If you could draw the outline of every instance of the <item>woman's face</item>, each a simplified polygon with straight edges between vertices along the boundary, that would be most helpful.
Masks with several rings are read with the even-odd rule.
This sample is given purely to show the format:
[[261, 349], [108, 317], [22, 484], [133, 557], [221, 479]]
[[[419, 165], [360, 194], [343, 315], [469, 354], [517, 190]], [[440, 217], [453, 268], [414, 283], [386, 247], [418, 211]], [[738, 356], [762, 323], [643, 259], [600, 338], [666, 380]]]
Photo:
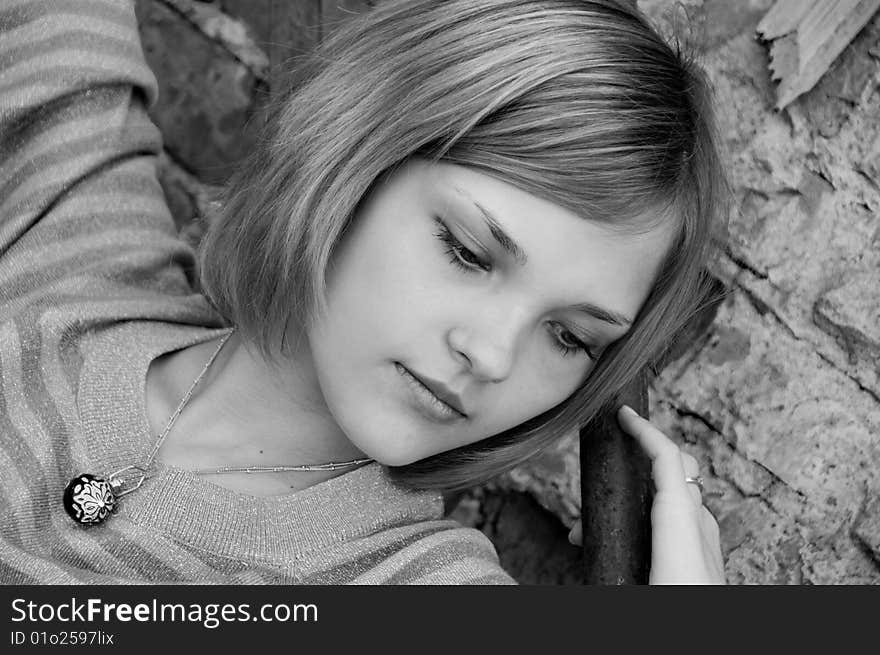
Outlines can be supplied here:
[[586, 378], [603, 348], [623, 335], [646, 297], [672, 235], [667, 221], [656, 230], [638, 235], [619, 234], [490, 176], [465, 167], [414, 160], [379, 185], [362, 204], [328, 271], [328, 313], [308, 330], [309, 345], [322, 395], [340, 428], [357, 448], [384, 465], [402, 465], [494, 435], [548, 410], [568, 397]]

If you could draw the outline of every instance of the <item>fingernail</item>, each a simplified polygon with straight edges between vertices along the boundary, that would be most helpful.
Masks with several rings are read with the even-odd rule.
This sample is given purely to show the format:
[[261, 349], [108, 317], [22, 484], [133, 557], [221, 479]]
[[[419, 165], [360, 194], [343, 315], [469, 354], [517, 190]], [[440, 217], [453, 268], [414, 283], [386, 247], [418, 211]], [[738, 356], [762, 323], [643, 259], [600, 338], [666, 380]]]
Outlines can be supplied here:
[[623, 405], [622, 408], [623, 412], [636, 417], [640, 417], [640, 415], [633, 409], [627, 405]]

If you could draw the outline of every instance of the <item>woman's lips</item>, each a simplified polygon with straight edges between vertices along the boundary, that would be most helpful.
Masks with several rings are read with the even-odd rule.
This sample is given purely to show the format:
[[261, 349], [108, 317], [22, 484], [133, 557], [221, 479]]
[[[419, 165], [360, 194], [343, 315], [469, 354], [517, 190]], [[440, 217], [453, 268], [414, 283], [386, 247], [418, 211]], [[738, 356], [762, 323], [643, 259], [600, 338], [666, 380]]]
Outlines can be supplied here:
[[406, 382], [417, 409], [428, 418], [435, 421], [446, 423], [454, 422], [466, 418], [464, 414], [441, 399], [405, 367], [398, 363], [394, 363], [396, 368]]

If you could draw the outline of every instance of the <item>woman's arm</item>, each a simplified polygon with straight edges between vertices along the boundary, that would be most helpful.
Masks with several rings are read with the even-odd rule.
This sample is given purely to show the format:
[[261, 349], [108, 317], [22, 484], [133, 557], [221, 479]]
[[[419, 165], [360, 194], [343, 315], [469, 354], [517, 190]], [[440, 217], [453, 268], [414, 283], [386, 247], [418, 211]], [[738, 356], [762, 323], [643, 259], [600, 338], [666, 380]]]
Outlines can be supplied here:
[[64, 287], [84, 294], [99, 287], [106, 296], [108, 282], [119, 287], [156, 286], [155, 277], [161, 274], [167, 284], [168, 272], [160, 270], [176, 257], [176, 231], [156, 176], [156, 157], [162, 146], [161, 135], [146, 113], [157, 97], [156, 79], [144, 61], [133, 4], [130, 0], [18, 0], [0, 11], [0, 319], [15, 311], [15, 307]]

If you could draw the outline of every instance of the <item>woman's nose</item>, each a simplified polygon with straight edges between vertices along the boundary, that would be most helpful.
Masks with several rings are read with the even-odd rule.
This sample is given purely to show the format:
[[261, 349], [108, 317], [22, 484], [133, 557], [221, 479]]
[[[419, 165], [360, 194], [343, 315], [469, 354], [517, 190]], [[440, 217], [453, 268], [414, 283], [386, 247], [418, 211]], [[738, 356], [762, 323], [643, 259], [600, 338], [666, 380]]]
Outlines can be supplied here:
[[454, 356], [465, 364], [479, 380], [491, 382], [500, 382], [509, 376], [515, 361], [517, 339], [522, 330], [523, 320], [522, 312], [506, 311], [502, 315], [480, 312], [481, 316], [474, 316], [464, 325], [457, 326], [448, 332], [448, 342]]

